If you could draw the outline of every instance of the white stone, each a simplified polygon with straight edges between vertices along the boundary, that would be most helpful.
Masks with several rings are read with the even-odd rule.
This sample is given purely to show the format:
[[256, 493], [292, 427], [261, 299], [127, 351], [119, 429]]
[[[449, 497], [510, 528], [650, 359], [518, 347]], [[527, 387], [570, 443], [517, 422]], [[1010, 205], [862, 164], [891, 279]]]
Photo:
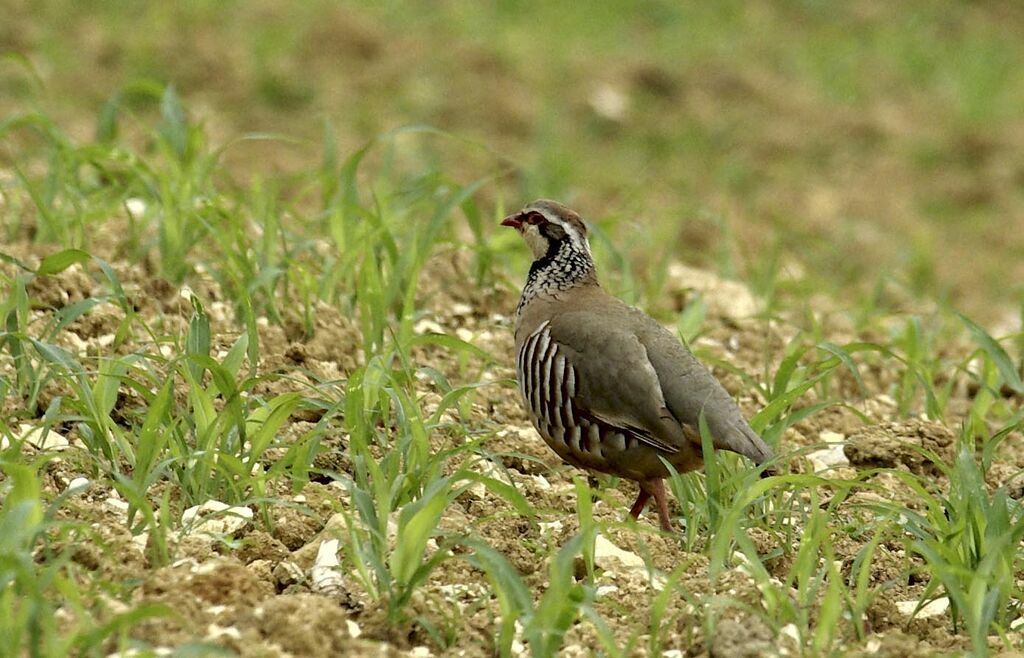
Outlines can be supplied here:
[[137, 547], [140, 551], [144, 553], [148, 544], [149, 535], [148, 531], [143, 531], [136, 535], [132, 536], [131, 543]]
[[445, 332], [444, 328], [434, 320], [425, 318], [420, 320], [414, 325], [413, 329], [415, 334], [419, 335], [431, 333], [440, 334], [444, 334]]
[[351, 620], [346, 620], [346, 625], [349, 636], [353, 639], [360, 637], [362, 633], [361, 629], [357, 623]]
[[844, 443], [846, 438], [844, 434], [828, 430], [826, 430], [819, 433], [819, 440], [824, 443], [829, 444], [840, 444]]
[[784, 636], [790, 638], [799, 645], [800, 642], [800, 636], [799, 631], [795, 624], [790, 623], [780, 628], [780, 636]]
[[[917, 613], [915, 617], [921, 619], [929, 618], [939, 616], [946, 613], [950, 605], [948, 597], [942, 597], [926, 603]], [[919, 601], [900, 601], [895, 604], [896, 608], [903, 614], [907, 616], [912, 616], [919, 603]]]
[[231, 506], [219, 501], [210, 500], [200, 505], [191, 507], [184, 511], [181, 521], [186, 530], [187, 534], [199, 535], [204, 534], [214, 538], [235, 533], [247, 525], [253, 519], [253, 513], [250, 508], [242, 506]]
[[[506, 470], [500, 467], [492, 461], [487, 459], [482, 459], [473, 463], [471, 468], [476, 472], [483, 476], [508, 484], [512, 484], [510, 479]], [[483, 499], [487, 490], [486, 486], [480, 482], [475, 482], [467, 488], [467, 492], [479, 499]]]
[[587, 101], [596, 114], [611, 121], [622, 121], [626, 117], [629, 107], [629, 98], [619, 89], [608, 83], [603, 83], [594, 90]]
[[594, 556], [595, 564], [599, 565], [606, 570], [610, 570], [610, 561], [614, 560], [627, 569], [641, 569], [646, 570], [646, 566], [642, 558], [636, 554], [622, 549], [616, 546], [602, 535], [597, 535], [595, 542]]
[[90, 480], [84, 477], [79, 476], [72, 479], [67, 485], [66, 492], [72, 495], [77, 495], [86, 491], [91, 485]]
[[807, 458], [816, 473], [830, 470], [837, 467], [848, 466], [849, 462], [844, 452], [842, 444], [833, 444], [828, 447], [807, 454]]
[[339, 540], [335, 539], [321, 541], [310, 575], [311, 587], [314, 592], [320, 592], [330, 594], [339, 591], [343, 584], [342, 576], [337, 569], [340, 564], [338, 557]]
[[408, 654], [413, 658], [429, 658], [433, 655], [428, 647], [424, 646], [419, 646], [412, 649]]
[[451, 307], [451, 313], [456, 316], [467, 316], [472, 314], [473, 309], [470, 305], [463, 303], [454, 303]]
[[220, 567], [219, 561], [215, 560], [210, 560], [210, 561], [199, 563], [195, 563], [190, 569], [192, 573], [199, 575], [207, 575], [216, 572]]
[[874, 654], [878, 652], [882, 645], [881, 640], [875, 637], [873, 637], [868, 639], [865, 645], [865, 651], [870, 654]]
[[108, 497], [104, 502], [105, 505], [112, 510], [119, 513], [127, 513], [129, 507], [128, 503], [118, 498], [112, 497]]
[[543, 475], [538, 474], [531, 476], [534, 483], [538, 489], [543, 491], [552, 489], [552, 485], [550, 483]]
[[456, 336], [461, 340], [465, 342], [473, 342], [474, 338], [473, 332], [468, 329], [464, 327], [460, 327], [456, 329]]
[[562, 521], [556, 519], [552, 521], [548, 522], [539, 522], [538, 526], [542, 534], [548, 532], [555, 533], [561, 530], [563, 526]]
[[132, 197], [125, 200], [125, 207], [133, 219], [138, 219], [145, 213], [147, 206], [146, 202], [140, 198]]
[[142, 650], [133, 648], [122, 651], [112, 653], [107, 655], [107, 658], [137, 658], [141, 656], [156, 656], [160, 658], [167, 656], [171, 656], [175, 653], [171, 648], [165, 647], [158, 647], [154, 648], [147, 648], [144, 653]]
[[46, 450], [61, 451], [67, 448], [69, 444], [68, 440], [60, 434], [52, 430], [45, 430], [41, 427], [36, 427], [29, 424], [19, 424], [20, 433], [19, 438], [39, 450]]
[[207, 628], [206, 640], [216, 640], [224, 637], [236, 640], [241, 639], [241, 633], [236, 627], [223, 627], [211, 622]]

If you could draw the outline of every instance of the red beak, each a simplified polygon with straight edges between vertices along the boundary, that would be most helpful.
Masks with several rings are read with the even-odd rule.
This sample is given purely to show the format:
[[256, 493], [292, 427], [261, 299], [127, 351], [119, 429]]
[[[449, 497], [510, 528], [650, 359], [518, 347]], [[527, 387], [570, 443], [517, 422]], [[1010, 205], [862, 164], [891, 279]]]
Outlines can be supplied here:
[[510, 215], [506, 217], [501, 221], [501, 225], [510, 227], [514, 228], [518, 230], [522, 227], [523, 223], [521, 219], [521, 213], [515, 213], [517, 214]]

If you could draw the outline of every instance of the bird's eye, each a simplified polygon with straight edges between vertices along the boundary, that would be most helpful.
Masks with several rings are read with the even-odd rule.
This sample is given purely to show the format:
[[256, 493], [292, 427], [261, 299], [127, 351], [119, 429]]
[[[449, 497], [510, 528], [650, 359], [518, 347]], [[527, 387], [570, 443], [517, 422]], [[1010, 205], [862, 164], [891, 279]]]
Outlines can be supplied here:
[[536, 225], [540, 225], [546, 221], [544, 217], [541, 213], [535, 212], [530, 212], [527, 216], [526, 220], [528, 224]]

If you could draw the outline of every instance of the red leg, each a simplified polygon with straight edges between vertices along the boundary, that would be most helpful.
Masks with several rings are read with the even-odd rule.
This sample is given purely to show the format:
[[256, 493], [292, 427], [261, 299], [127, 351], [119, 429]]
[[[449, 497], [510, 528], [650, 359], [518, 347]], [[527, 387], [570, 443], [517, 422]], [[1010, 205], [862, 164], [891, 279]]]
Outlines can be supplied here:
[[669, 513], [666, 493], [663, 479], [659, 478], [651, 481], [649, 486], [654, 497], [658, 511], [661, 529], [666, 532], [672, 532], [672, 528]]
[[651, 497], [652, 494], [644, 488], [643, 484], [641, 484], [639, 493], [635, 502], [628, 513], [635, 519], [638, 519], [640, 514]]

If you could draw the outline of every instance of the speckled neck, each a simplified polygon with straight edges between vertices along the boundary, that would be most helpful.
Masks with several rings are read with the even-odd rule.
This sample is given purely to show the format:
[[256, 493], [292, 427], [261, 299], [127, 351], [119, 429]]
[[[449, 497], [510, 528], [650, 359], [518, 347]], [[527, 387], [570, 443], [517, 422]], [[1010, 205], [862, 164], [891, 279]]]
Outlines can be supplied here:
[[516, 310], [516, 319], [518, 320], [525, 305], [536, 297], [548, 295], [582, 285], [597, 285], [595, 265], [590, 254], [578, 249], [567, 239], [552, 244], [547, 254], [533, 262], [529, 274]]

